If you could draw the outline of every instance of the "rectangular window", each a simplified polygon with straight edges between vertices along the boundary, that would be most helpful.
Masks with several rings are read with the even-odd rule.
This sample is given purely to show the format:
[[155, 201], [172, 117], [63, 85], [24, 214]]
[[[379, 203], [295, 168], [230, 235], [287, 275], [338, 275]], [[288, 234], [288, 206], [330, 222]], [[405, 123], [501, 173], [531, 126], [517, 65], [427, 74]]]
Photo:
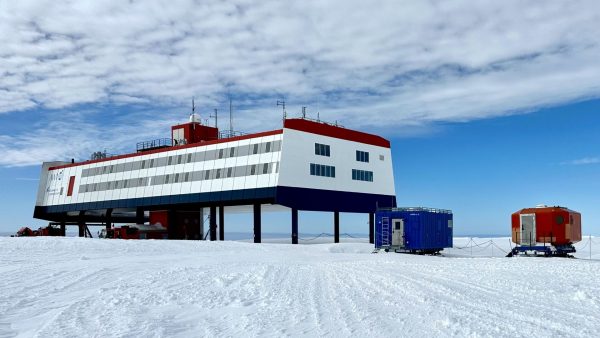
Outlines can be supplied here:
[[144, 160], [142, 161], [141, 162], [141, 169], [145, 169], [146, 163], [146, 161]]
[[230, 153], [229, 157], [234, 157], [235, 153], [235, 148], [233, 147], [231, 148], [230, 149]]
[[330, 157], [330, 147], [331, 146], [322, 144], [316, 143], [315, 143], [315, 154], [317, 155]]
[[258, 146], [259, 146], [258, 144], [254, 144], [253, 147], [253, 154], [257, 154], [258, 152]]
[[205, 180], [208, 180], [210, 176], [210, 170], [206, 170], [205, 173]]
[[232, 169], [231, 167], [227, 169], [227, 176], [228, 178], [232, 176], [232, 172], [233, 168]]
[[251, 168], [251, 175], [255, 175], [256, 173], [256, 165], [252, 165]]
[[178, 157], [177, 164], [181, 164], [182, 162], [182, 156], [184, 155], [178, 155]]
[[263, 164], [263, 169], [262, 173], [265, 174], [269, 173], [268, 172], [268, 170], [269, 164], [267, 163], [265, 164]]
[[166, 175], [165, 178], [165, 184], [168, 184], [169, 183], [170, 175]]
[[267, 142], [266, 145], [265, 153], [266, 151], [267, 153], [271, 151], [271, 142]]
[[218, 159], [222, 159], [223, 157], [223, 149], [220, 149], [218, 155]]
[[193, 162], [192, 161], [192, 153], [189, 153], [187, 156], [187, 163]]
[[151, 158], [149, 167], [152, 168], [154, 167], [154, 159], [152, 159]]
[[333, 166], [324, 165], [311, 163], [310, 166], [310, 175], [335, 178], [335, 167]]
[[179, 178], [180, 174], [178, 172], [176, 175], [175, 173], [175, 178], [174, 183], [178, 183], [179, 182]]
[[189, 174], [191, 173], [187, 172], [185, 174], [184, 181], [187, 182], [189, 181]]
[[168, 159], [168, 165], [172, 165], [173, 160], [173, 156], [169, 156]]
[[221, 169], [217, 169], [216, 172], [216, 177], [214, 178], [219, 179], [221, 175]]
[[357, 150], [356, 153], [356, 161], [363, 162], [369, 163], [369, 153], [367, 152]]
[[373, 172], [371, 171], [367, 171], [355, 169], [352, 169], [352, 180], [362, 181], [373, 182]]

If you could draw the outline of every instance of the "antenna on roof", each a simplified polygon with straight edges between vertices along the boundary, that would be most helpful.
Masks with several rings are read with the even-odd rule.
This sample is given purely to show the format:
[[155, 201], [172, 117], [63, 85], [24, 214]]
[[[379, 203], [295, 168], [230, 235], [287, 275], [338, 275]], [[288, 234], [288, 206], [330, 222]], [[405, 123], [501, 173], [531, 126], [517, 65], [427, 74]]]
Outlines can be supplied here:
[[303, 106], [302, 109], [302, 118], [305, 119], [306, 117], [306, 106]]
[[214, 111], [214, 115], [211, 115], [208, 117], [216, 119], [215, 120], [215, 128], [218, 128], [218, 111], [215, 107]]
[[232, 115], [232, 100], [230, 97], [229, 102], [229, 113], [230, 135], [233, 135]]
[[286, 117], [285, 101], [283, 100], [277, 100], [277, 106], [282, 106], [283, 114], [283, 121], [285, 121]]

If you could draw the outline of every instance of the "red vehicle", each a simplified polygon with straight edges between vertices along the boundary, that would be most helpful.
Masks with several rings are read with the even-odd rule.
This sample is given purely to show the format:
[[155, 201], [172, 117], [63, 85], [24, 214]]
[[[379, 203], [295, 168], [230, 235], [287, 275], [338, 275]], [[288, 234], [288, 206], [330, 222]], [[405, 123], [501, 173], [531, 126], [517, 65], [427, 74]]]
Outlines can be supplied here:
[[18, 230], [15, 237], [24, 237], [47, 236], [65, 236], [61, 229], [49, 225], [46, 227], [41, 227], [36, 230], [33, 230], [28, 227], [23, 227]]
[[126, 225], [121, 227], [115, 227], [107, 230], [103, 230], [100, 237], [118, 239], [167, 239], [168, 237], [167, 229], [166, 228], [154, 225]]
[[571, 245], [582, 240], [581, 223], [581, 214], [568, 208], [556, 206], [550, 207], [542, 205], [534, 208], [528, 208], [520, 210], [512, 214], [512, 241], [518, 245], [516, 249], [520, 252], [529, 251], [539, 252], [547, 255], [564, 255], [571, 252], [575, 252], [575, 248]]

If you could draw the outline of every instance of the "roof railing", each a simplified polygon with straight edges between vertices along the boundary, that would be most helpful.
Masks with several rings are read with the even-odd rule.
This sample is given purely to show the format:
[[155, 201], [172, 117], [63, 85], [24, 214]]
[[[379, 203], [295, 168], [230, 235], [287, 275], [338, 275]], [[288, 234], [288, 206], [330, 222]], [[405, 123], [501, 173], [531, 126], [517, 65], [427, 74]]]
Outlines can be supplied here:
[[452, 214], [452, 210], [423, 207], [401, 207], [391, 208], [387, 207], [389, 208], [379, 208], [376, 210], [381, 211], [397, 211], [401, 212], [412, 211], [418, 212], [419, 211], [423, 211], [435, 213], [439, 213]]
[[136, 145], [136, 151], [139, 152], [146, 151], [163, 148], [172, 146], [172, 140], [169, 138], [159, 138], [161, 139], [156, 139], [147, 141], [139, 142]]

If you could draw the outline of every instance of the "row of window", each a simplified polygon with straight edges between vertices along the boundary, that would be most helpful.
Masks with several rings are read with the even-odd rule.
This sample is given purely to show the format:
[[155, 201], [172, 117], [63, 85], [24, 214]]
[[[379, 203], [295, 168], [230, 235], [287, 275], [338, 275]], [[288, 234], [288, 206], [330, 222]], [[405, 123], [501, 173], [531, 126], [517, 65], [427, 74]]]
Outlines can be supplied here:
[[270, 142], [258, 143], [235, 147], [225, 148], [178, 155], [166, 156], [157, 158], [125, 163], [109, 165], [99, 167], [83, 169], [82, 173], [82, 177], [86, 177], [99, 175], [139, 170], [144, 169], [195, 162], [199, 162], [250, 155], [280, 151], [281, 145], [281, 141], [274, 141]]
[[[315, 143], [315, 154], [318, 155], [323, 156], [330, 157], [330, 146], [325, 144]], [[369, 163], [369, 152], [364, 151], [356, 150], [356, 161]], [[383, 155], [381, 155], [379, 160], [383, 160]]]
[[79, 193], [82, 193], [120, 189], [142, 187], [153, 185], [157, 185], [178, 183], [228, 178], [266, 174], [278, 172], [278, 162], [268, 163], [250, 165], [188, 172], [175, 173], [141, 178], [137, 178], [114, 181], [97, 183], [83, 184], [79, 186]]
[[324, 165], [311, 163], [310, 166], [310, 175], [317, 176], [330, 177], [335, 178], [335, 167], [333, 166]]
[[356, 153], [356, 161], [363, 162], [369, 163], [369, 152], [361, 151], [357, 150]]
[[373, 182], [373, 172], [371, 171], [360, 170], [356, 169], [352, 169], [352, 178], [353, 180], [364, 181]]

